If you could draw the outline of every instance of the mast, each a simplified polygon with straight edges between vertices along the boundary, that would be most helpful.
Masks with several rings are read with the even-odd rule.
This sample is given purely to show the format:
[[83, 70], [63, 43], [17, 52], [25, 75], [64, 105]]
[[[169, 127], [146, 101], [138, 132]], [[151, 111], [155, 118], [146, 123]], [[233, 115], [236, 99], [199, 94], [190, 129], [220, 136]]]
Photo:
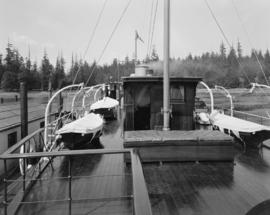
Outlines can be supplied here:
[[138, 34], [136, 29], [135, 34], [135, 48], [134, 61], [135, 67], [137, 63], [137, 43], [138, 35], [137, 37]]
[[169, 69], [170, 47], [170, 0], [164, 0], [164, 49], [163, 78], [163, 109], [164, 115], [163, 126], [163, 130], [170, 130], [169, 123], [170, 125], [170, 101], [170, 93], [169, 89], [170, 89]]

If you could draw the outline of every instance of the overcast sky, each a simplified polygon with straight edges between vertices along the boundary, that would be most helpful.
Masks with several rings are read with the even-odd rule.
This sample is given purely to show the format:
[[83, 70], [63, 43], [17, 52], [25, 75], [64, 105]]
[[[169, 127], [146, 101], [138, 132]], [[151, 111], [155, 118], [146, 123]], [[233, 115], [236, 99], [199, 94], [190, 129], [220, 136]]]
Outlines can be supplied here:
[[[31, 51], [31, 58], [39, 62], [43, 55], [45, 48], [53, 63], [55, 58], [61, 51], [65, 59], [70, 62], [72, 53], [82, 56], [84, 52], [100, 11], [105, 0], [0, 0], [0, 53], [4, 53], [8, 39], [17, 47], [23, 56], [27, 56], [29, 46]], [[198, 54], [208, 51], [218, 51], [220, 43], [223, 39], [221, 34], [209, 12], [204, 0], [171, 0], [171, 57], [186, 57], [189, 53]], [[235, 12], [232, 1], [234, 1], [254, 48], [264, 51], [269, 48], [270, 40], [270, 0], [207, 0], [212, 8], [231, 43], [236, 44], [237, 40], [241, 41], [245, 54], [252, 48]], [[100, 63], [111, 63], [113, 58], [123, 59], [128, 55], [131, 59], [134, 55], [134, 32], [136, 28], [145, 43], [138, 43], [138, 56], [140, 60], [145, 57], [147, 49], [149, 22], [152, 0], [132, 0], [128, 9], [110, 43]], [[90, 62], [99, 57], [112, 30], [128, 0], [108, 0], [104, 13], [85, 59]], [[158, 7], [153, 42], [160, 57], [162, 58], [163, 24], [163, 0], [158, 0]]]

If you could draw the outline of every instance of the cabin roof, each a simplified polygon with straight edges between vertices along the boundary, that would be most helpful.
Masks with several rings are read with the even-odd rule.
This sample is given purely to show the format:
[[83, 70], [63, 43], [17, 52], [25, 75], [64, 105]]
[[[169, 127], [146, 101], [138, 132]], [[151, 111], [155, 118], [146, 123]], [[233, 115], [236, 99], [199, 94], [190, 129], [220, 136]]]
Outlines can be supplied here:
[[[135, 76], [131, 77], [122, 77], [123, 83], [132, 82], [159, 82], [163, 81], [163, 77], [161, 76]], [[194, 82], [192, 83], [196, 82], [196, 83], [202, 80], [202, 78], [194, 77], [170, 77], [170, 82], [190, 82], [188, 83]]]

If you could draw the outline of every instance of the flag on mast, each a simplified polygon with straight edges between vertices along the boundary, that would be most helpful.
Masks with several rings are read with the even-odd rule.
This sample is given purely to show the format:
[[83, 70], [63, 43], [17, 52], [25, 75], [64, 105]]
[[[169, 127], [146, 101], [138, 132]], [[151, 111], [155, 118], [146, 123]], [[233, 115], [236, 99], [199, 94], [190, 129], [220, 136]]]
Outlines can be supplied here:
[[136, 41], [138, 38], [141, 42], [145, 43], [144, 42], [140, 36], [139, 35], [136, 29], [135, 33], [136, 31], [135, 37]]

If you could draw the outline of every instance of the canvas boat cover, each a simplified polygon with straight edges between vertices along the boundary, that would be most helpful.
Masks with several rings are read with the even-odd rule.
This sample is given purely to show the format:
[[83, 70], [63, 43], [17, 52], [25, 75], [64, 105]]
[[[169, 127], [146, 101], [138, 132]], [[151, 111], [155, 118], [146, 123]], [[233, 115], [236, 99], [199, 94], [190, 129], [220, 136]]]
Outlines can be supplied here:
[[75, 133], [87, 134], [91, 133], [95, 133], [103, 128], [103, 121], [102, 117], [98, 114], [91, 113], [89, 114], [88, 114], [83, 117], [73, 121], [65, 125], [60, 129], [56, 132], [56, 134]]
[[202, 112], [198, 114], [199, 123], [204, 124], [208, 124], [209, 126], [210, 123], [209, 116], [210, 115], [204, 112]]
[[270, 131], [270, 127], [262, 125], [252, 122], [234, 117], [219, 113], [217, 112], [219, 111], [216, 111], [210, 115], [210, 119], [212, 124], [217, 126], [221, 128], [225, 128], [234, 131], [250, 133], [255, 133], [255, 132], [267, 130]]
[[103, 99], [96, 102], [91, 105], [90, 110], [94, 110], [103, 108], [110, 109], [118, 106], [119, 104], [120, 103], [116, 100], [109, 97], [104, 97]]

